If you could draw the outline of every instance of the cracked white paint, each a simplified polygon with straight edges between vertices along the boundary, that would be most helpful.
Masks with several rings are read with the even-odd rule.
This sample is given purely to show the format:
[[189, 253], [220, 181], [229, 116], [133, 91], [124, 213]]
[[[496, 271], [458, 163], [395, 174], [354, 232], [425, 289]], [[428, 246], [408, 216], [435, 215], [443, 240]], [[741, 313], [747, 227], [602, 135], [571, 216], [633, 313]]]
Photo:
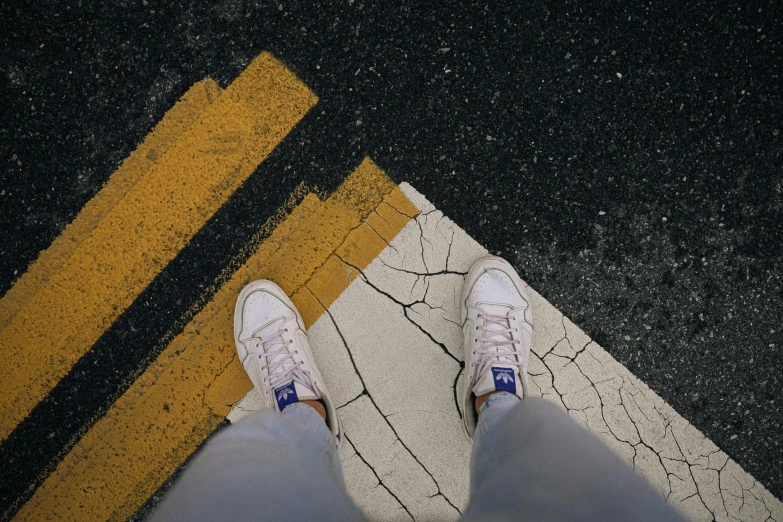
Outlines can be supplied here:
[[[308, 331], [318, 364], [337, 404], [346, 439], [340, 450], [348, 493], [372, 520], [456, 520], [467, 502], [470, 444], [462, 426], [458, 405], [463, 389], [459, 301], [465, 274], [474, 261], [488, 252], [408, 185], [400, 187], [422, 213], [403, 230]], [[535, 330], [529, 368], [532, 392], [564, 407], [575, 420], [596, 434], [692, 520], [783, 521], [783, 504], [541, 296], [528, 287], [535, 316]], [[228, 416], [233, 421], [260, 406], [252, 392]]]

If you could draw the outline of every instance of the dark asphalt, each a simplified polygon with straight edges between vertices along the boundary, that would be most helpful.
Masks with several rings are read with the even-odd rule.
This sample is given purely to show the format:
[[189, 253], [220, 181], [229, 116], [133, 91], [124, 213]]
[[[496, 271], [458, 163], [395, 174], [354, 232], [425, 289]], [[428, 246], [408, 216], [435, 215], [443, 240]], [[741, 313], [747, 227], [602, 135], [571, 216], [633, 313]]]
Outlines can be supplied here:
[[321, 101], [54, 391], [0, 448], [0, 513], [57, 462], [58, 454], [127, 387], [127, 377], [139, 372], [206, 286], [240, 251], [242, 245], [302, 180], [329, 191], [368, 154], [398, 182], [408, 181], [485, 246], [508, 257], [531, 284], [776, 495], [783, 498], [783, 361], [783, 266], [783, 5], [779, 2], [678, 2], [631, 5], [583, 2], [554, 2], [518, 7], [506, 2], [486, 7], [444, 2], [441, 6], [391, 3], [384, 7], [349, 0], [312, 7], [309, 3], [228, 1], [211, 6], [167, 7], [153, 0], [78, 7], [72, 3], [0, 6], [0, 292], [4, 292], [65, 226], [189, 86], [207, 75], [226, 85], [261, 51], [270, 50], [319, 94]]

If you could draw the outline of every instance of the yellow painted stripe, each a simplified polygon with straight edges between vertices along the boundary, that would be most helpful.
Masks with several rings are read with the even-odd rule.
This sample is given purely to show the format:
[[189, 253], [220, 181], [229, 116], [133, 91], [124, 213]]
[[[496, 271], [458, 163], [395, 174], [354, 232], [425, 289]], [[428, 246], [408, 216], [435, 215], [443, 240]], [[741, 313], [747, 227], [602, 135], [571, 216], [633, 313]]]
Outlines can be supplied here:
[[190, 125], [122, 195], [74, 249], [71, 255], [21, 307], [0, 333], [0, 384], [0, 440], [4, 439], [127, 307], [266, 157], [315, 103], [318, 99], [298, 78], [267, 52], [254, 60], [242, 74], [212, 103], [205, 107]]
[[[337, 252], [350, 248], [368, 262], [386, 245], [385, 241], [364, 242], [365, 221], [383, 201], [405, 208], [408, 215], [415, 215], [415, 209], [389, 179], [371, 161], [365, 161], [324, 203], [310, 194], [272, 233], [240, 269], [218, 290], [213, 299], [164, 350], [158, 358], [132, 386], [77, 444], [17, 515], [16, 520], [91, 520], [124, 519], [134, 512], [225, 418], [231, 404], [243, 397], [252, 387], [237, 358], [233, 341], [233, 311], [236, 295], [245, 284], [258, 278], [272, 278], [287, 292], [294, 295], [309, 326], [323, 311], [308, 285], [327, 269], [326, 262]], [[349, 281], [343, 277], [332, 278], [331, 295], [345, 290]], [[400, 219], [386, 231], [391, 235], [408, 220]]]
[[222, 91], [212, 79], [208, 78], [193, 85], [167, 113], [144, 140], [111, 176], [96, 196], [86, 203], [77, 216], [53, 242], [50, 247], [40, 253], [37, 259], [0, 300], [0, 329], [5, 327], [19, 311], [52, 277], [65, 263], [82, 243], [96, 228], [100, 222], [150, 169], [158, 158], [165, 153], [196, 120], [202, 111], [219, 96]]
[[328, 258], [326, 262], [292, 298], [307, 323], [309, 315], [313, 323], [324, 309], [329, 307], [359, 274], [356, 269], [363, 269], [369, 264], [419, 211], [404, 195], [397, 187], [384, 200], [376, 209], [366, 217], [362, 225], [353, 230], [336, 251]]

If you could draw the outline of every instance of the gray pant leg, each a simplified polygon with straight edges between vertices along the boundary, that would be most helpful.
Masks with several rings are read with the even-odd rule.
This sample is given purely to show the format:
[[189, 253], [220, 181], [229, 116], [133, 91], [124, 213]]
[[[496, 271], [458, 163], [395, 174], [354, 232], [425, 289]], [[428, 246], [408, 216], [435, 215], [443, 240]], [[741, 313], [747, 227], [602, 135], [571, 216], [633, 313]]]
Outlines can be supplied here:
[[254, 413], [220, 433], [198, 454], [151, 517], [153, 521], [272, 521], [364, 521], [364, 517], [347, 496], [340, 463], [332, 438], [322, 418], [309, 406], [299, 405], [290, 413], [280, 414], [269, 411]]
[[575, 521], [599, 522], [622, 521], [684, 521], [682, 517], [638, 475], [596, 437], [581, 427], [559, 408], [543, 399], [529, 398], [510, 408], [488, 408], [481, 414], [471, 461], [471, 500], [463, 521], [488, 520]]

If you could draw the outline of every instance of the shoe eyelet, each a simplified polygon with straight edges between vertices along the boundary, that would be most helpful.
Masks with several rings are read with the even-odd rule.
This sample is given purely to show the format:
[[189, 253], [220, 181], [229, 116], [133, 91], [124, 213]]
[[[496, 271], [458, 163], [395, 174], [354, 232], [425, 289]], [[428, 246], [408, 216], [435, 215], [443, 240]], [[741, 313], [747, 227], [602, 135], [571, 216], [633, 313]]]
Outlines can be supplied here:
[[296, 349], [294, 353], [296, 354], [299, 354], [299, 351], [297, 350]]
[[284, 329], [285, 332], [289, 332], [289, 329], [287, 328]]
[[259, 353], [258, 358], [261, 359], [262, 357], [261, 353], [260, 355]]
[[472, 355], [476, 355], [476, 351], [474, 351], [476, 350], [472, 351]]
[[477, 343], [478, 342], [478, 338], [474, 338], [474, 343]]
[[520, 329], [516, 328], [514, 329], [515, 333], [517, 333], [520, 331], [518, 330]]
[[291, 345], [289, 344], [293, 344], [293, 340], [291, 340], [293, 339], [289, 340], [288, 344]]
[[269, 394], [268, 391], [265, 391], [264, 394], [266, 396], [270, 395]]
[[480, 328], [480, 326], [478, 325], [477, 326], [476, 324], [475, 329], [477, 332]]

